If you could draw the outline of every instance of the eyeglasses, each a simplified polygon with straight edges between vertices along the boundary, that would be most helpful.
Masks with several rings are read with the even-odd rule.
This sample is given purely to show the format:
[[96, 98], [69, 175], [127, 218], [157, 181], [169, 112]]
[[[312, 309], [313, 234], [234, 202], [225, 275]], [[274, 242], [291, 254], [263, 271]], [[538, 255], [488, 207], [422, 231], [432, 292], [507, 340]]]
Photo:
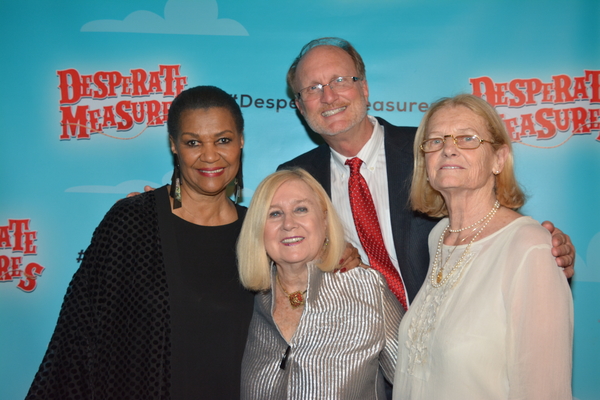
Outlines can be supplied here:
[[451, 137], [454, 143], [458, 148], [463, 149], [475, 149], [479, 147], [482, 143], [486, 142], [492, 144], [496, 142], [481, 139], [476, 135], [462, 135], [456, 136], [450, 135], [446, 135], [442, 137], [437, 137], [429, 139], [423, 141], [420, 146], [421, 150], [425, 153], [437, 152], [443, 148], [446, 138]]
[[309, 100], [317, 98], [322, 96], [325, 86], [329, 86], [331, 90], [337, 93], [347, 90], [352, 87], [353, 83], [357, 81], [362, 79], [358, 77], [345, 76], [341, 76], [333, 79], [327, 84], [318, 84], [306, 87], [300, 90], [297, 94], [297, 99]]

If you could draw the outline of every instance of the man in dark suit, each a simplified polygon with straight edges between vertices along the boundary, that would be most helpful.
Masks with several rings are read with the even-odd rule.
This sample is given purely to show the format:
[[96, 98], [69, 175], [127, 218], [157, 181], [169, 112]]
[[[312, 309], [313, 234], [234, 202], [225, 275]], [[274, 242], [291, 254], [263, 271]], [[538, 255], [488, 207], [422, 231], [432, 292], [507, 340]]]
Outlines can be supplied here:
[[[363, 161], [360, 170], [368, 185], [373, 199], [386, 249], [394, 266], [399, 270], [409, 301], [413, 299], [424, 281], [429, 263], [427, 237], [436, 221], [410, 209], [408, 198], [413, 162], [413, 141], [416, 127], [397, 127], [380, 118], [374, 118], [367, 115], [368, 97], [369, 93], [364, 64], [359, 54], [347, 41], [337, 38], [320, 38], [306, 44], [288, 71], [287, 80], [289, 86], [296, 95], [295, 101], [298, 109], [312, 130], [321, 135], [326, 143], [292, 160], [280, 165], [278, 169], [296, 167], [303, 167], [321, 183], [330, 196], [344, 223], [348, 241], [358, 249], [363, 260], [367, 259], [354, 225], [348, 191], [349, 168], [344, 164], [345, 160], [358, 157]], [[565, 273], [569, 278], [573, 273], [574, 249], [568, 236], [546, 223], [553, 236], [554, 254], [560, 267], [565, 267]]]

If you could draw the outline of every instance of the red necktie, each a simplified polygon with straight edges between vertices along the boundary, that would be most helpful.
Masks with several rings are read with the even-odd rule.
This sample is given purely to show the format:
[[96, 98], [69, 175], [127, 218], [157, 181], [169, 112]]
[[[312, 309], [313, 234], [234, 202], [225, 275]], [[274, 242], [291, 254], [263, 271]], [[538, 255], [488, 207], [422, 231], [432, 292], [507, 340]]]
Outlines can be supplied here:
[[406, 294], [401, 278], [397, 270], [391, 261], [385, 247], [374, 204], [367, 184], [360, 171], [363, 161], [356, 157], [346, 160], [345, 164], [350, 166], [350, 173], [348, 185], [350, 203], [355, 226], [361, 243], [369, 259], [371, 266], [382, 274], [385, 278], [390, 289], [402, 304], [405, 310], [407, 309]]

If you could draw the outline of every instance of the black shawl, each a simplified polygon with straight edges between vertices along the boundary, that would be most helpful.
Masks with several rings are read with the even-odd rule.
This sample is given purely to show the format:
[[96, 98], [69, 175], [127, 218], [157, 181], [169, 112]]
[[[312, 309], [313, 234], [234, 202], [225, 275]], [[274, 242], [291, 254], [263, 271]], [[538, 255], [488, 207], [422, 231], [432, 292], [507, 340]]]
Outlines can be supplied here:
[[96, 230], [82, 262], [67, 290], [55, 331], [26, 399], [168, 399], [170, 376], [169, 299], [157, 211], [157, 196], [167, 194], [164, 186], [156, 191], [118, 201], [106, 215]]

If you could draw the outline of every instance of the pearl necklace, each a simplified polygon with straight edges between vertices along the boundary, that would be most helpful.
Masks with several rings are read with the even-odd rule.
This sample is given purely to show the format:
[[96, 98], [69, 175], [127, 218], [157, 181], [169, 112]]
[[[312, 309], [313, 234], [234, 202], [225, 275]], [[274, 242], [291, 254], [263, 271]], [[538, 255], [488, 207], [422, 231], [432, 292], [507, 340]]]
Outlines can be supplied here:
[[450, 224], [447, 225], [440, 237], [437, 248], [432, 267], [432, 271], [430, 280], [433, 287], [437, 288], [445, 284], [449, 279], [449, 278], [455, 274], [459, 267], [463, 266], [463, 263], [470, 252], [470, 249], [472, 244], [485, 228], [493, 217], [500, 206], [499, 202], [496, 201], [491, 211], [486, 215], [484, 224], [482, 226], [467, 245], [465, 250], [459, 259], [444, 278], [443, 271], [450, 258], [450, 255], [445, 263], [441, 266], [441, 254], [445, 235], [447, 231], [451, 231], [449, 228]]
[[476, 226], [478, 225], [488, 218], [499, 207], [499, 202], [497, 199], [494, 205], [494, 206], [490, 212], [485, 216], [478, 221], [470, 225], [469, 226], [454, 230], [452, 229], [448, 229], [449, 232], [454, 233], [458, 233]]

